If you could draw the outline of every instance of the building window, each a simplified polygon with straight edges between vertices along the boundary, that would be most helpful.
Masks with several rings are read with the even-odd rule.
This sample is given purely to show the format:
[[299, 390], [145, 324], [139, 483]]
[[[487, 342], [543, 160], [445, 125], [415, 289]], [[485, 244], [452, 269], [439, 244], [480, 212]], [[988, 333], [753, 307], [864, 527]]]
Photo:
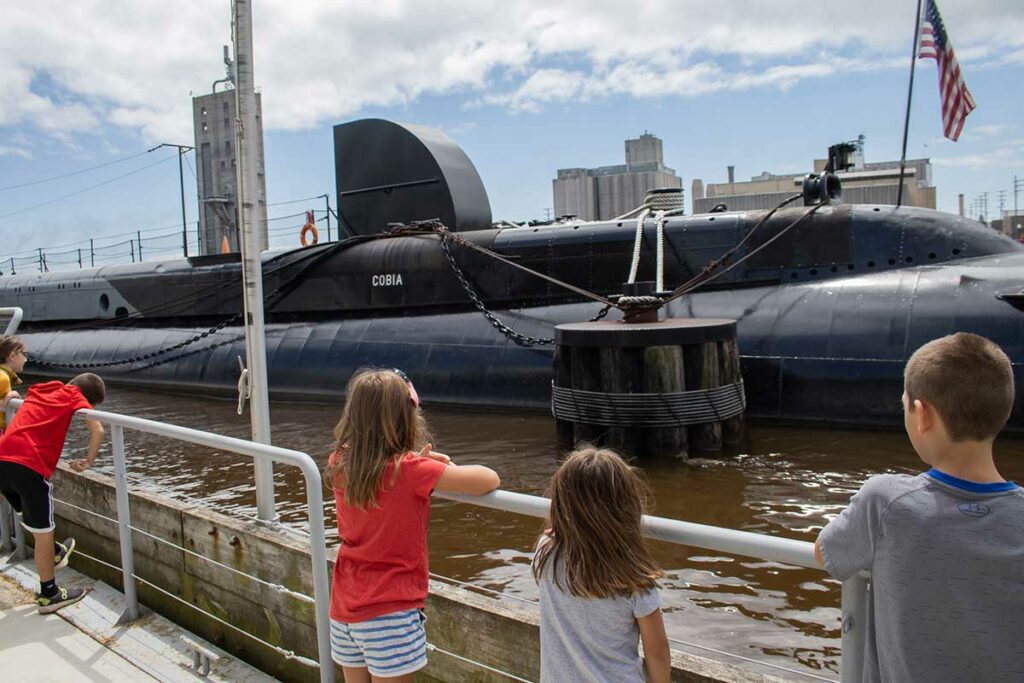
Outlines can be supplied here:
[[201, 107], [201, 116], [206, 116], [207, 114], [207, 109], [204, 105], [204, 107]]
[[218, 163], [220, 163], [220, 169], [224, 170], [226, 168], [226, 164], [224, 160], [222, 160]]
[[229, 103], [225, 100], [222, 105], [223, 110], [225, 114], [228, 113], [229, 109]]
[[208, 125], [206, 121], [202, 122], [202, 131], [204, 132], [208, 131]]
[[224, 148], [225, 154], [230, 155], [231, 153], [231, 142], [229, 141], [225, 141], [224, 146]]
[[230, 119], [226, 117], [223, 120], [223, 125], [226, 130], [230, 128]]

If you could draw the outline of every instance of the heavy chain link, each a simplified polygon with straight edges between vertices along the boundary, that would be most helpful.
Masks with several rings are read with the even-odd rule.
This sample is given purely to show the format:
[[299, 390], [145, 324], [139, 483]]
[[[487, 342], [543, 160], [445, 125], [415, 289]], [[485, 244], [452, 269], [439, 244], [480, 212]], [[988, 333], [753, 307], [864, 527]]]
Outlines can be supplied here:
[[241, 314], [235, 314], [212, 328], [169, 347], [148, 353], [139, 355], [131, 358], [97, 363], [64, 363], [33, 358], [31, 362], [36, 365], [59, 368], [78, 369], [101, 368], [132, 364], [154, 358], [182, 349], [203, 339], [221, 330], [241, 318]]
[[522, 334], [513, 330], [490, 311], [487, 308], [474, 289], [457, 263], [451, 251], [448, 236], [442, 233], [441, 238], [442, 249], [453, 271], [467, 295], [475, 306], [491, 324], [497, 330], [520, 346], [549, 345], [554, 343], [554, 338], [540, 338]]

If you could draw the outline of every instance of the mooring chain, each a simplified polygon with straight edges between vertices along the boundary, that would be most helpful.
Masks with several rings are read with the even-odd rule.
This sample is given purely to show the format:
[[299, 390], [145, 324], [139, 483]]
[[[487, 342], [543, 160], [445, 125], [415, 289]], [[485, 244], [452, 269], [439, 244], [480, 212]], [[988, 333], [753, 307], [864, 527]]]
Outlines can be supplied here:
[[54, 367], [76, 369], [101, 368], [132, 364], [153, 358], [182, 349], [203, 339], [221, 330], [240, 318], [240, 314], [237, 314], [201, 333], [169, 347], [130, 358], [113, 361], [84, 363], [64, 363], [33, 358], [32, 363], [46, 367]]
[[491, 324], [497, 330], [520, 346], [548, 345], [555, 343], [553, 338], [540, 338], [522, 334], [513, 330], [488, 309], [475, 290], [456, 261], [451, 251], [447, 234], [441, 234], [441, 247], [453, 271], [467, 295], [475, 306]]

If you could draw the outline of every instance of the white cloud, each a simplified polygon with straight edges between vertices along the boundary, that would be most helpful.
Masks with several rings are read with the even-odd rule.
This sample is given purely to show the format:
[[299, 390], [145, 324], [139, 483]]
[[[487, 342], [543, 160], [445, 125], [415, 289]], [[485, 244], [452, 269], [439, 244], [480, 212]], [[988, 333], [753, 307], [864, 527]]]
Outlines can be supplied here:
[[0, 145], [0, 156], [19, 156], [27, 159], [31, 159], [33, 155], [32, 155], [31, 151], [23, 147], [4, 145]]
[[1004, 135], [1015, 128], [1013, 125], [1002, 123], [979, 125], [971, 127], [965, 127], [964, 132], [964, 137], [983, 139]]
[[1024, 154], [1024, 141], [1015, 140], [994, 150], [956, 156], [933, 158], [933, 162], [936, 166], [984, 170], [996, 167], [1019, 167], [1021, 155]]
[[[266, 129], [298, 129], [344, 118], [370, 107], [408, 104], [425, 94], [459, 93], [468, 102], [531, 112], [553, 103], [622, 95], [646, 98], [670, 93], [685, 96], [725, 89], [791, 88], [802, 81], [850, 70], [902, 68], [913, 17], [913, 3], [866, 0], [810, 10], [805, 0], [711, 2], [707, 0], [648, 0], [639, 4], [607, 0], [511, 0], [488, 3], [476, 1], [348, 0], [265, 0], [255, 5], [255, 72], [263, 97]], [[137, 130], [147, 142], [186, 142], [192, 137], [190, 91], [207, 93], [213, 80], [222, 78], [221, 45], [230, 42], [228, 1], [180, 0], [174, 3], [112, 3], [99, 0], [41, 0], [31, 3], [8, 3], [0, 30], [0, 127], [30, 125], [64, 140], [111, 125]], [[942, 8], [962, 62], [983, 67], [1024, 61], [1024, 4], [1014, 0], [981, 0]]]

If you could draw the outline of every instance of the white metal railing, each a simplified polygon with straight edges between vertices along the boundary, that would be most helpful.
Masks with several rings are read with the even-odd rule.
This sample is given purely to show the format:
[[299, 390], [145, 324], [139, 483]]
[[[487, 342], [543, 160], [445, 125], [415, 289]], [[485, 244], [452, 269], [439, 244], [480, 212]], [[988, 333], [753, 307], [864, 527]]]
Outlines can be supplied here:
[[7, 326], [3, 334], [8, 335], [15, 334], [23, 317], [23, 309], [19, 307], [0, 307], [0, 316], [10, 316]]
[[[821, 570], [815, 558], [813, 543], [647, 515], [644, 518], [644, 535], [657, 540], [780, 562], [792, 565]], [[841, 602], [842, 611], [840, 681], [850, 683], [862, 680], [869, 575], [861, 573], [843, 582]], [[546, 498], [499, 490], [483, 496], [470, 496], [457, 494], [435, 493], [439, 498], [535, 517], [546, 518], [551, 501]]]
[[[117, 514], [115, 519], [80, 507], [76, 509], [117, 524], [120, 542], [121, 567], [117, 567], [96, 558], [91, 559], [121, 572], [126, 605], [123, 619], [128, 622], [139, 617], [136, 581], [141, 582], [181, 602], [291, 658], [319, 667], [321, 683], [333, 683], [335, 670], [330, 651], [329, 610], [330, 599], [327, 566], [322, 479], [316, 462], [306, 453], [140, 418], [94, 410], [79, 410], [74, 417], [93, 419], [110, 426], [110, 436], [112, 445]], [[139, 533], [211, 562], [219, 563], [132, 526], [128, 490], [127, 461], [124, 437], [125, 429], [147, 433], [251, 457], [257, 461], [276, 462], [299, 467], [305, 479], [314, 595], [310, 598], [276, 585], [275, 589], [297, 596], [314, 603], [319, 663], [298, 656], [241, 629], [135, 575], [132, 531]], [[25, 557], [23, 533], [18, 523], [18, 554]], [[21, 399], [12, 399], [7, 412], [10, 417], [21, 404]], [[262, 583], [270, 583], [249, 574], [244, 575]], [[55, 498], [55, 502], [74, 507], [68, 503]], [[244, 573], [229, 567], [225, 567], [237, 573]], [[2, 523], [10, 524], [6, 518]]]

